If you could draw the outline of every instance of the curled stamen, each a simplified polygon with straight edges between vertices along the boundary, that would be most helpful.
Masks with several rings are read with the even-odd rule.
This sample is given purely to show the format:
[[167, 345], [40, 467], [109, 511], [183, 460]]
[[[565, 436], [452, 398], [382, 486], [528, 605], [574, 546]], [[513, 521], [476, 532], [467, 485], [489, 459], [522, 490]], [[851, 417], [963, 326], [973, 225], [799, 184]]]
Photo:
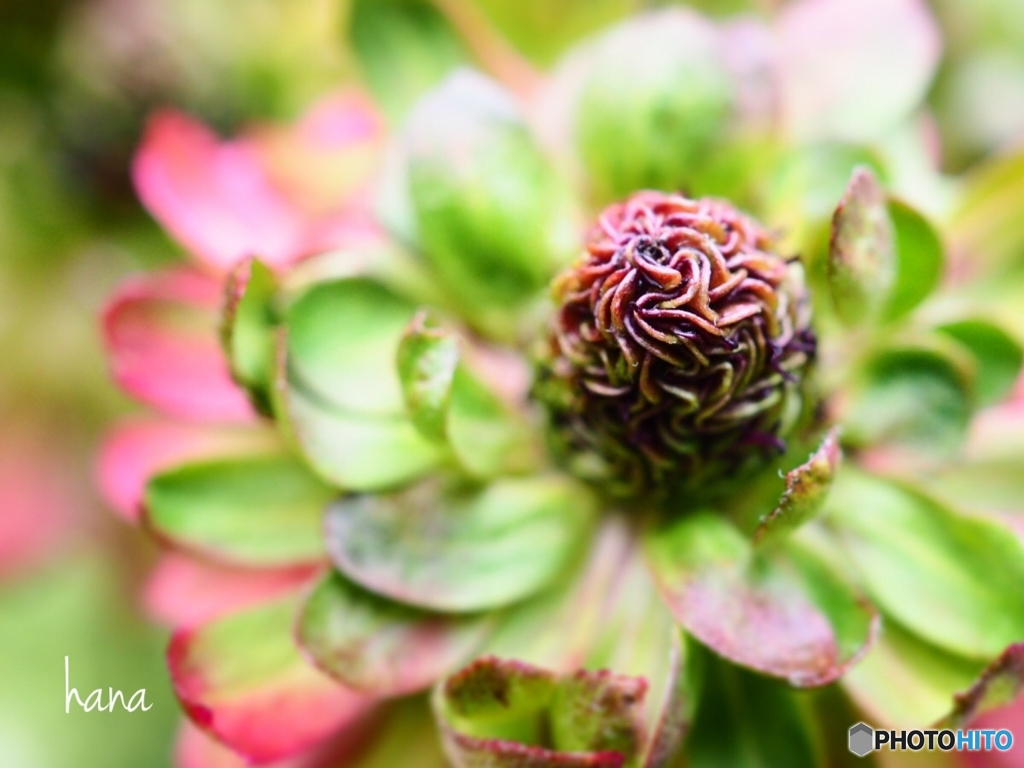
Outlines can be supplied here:
[[774, 253], [770, 233], [723, 201], [644, 191], [602, 213], [581, 260], [555, 283], [554, 296], [561, 306], [544, 385], [562, 388], [543, 398], [567, 438], [558, 444], [600, 455], [607, 466], [609, 492], [664, 494], [697, 487], [760, 465], [782, 442], [800, 408], [801, 384], [816, 348], [800, 265]]

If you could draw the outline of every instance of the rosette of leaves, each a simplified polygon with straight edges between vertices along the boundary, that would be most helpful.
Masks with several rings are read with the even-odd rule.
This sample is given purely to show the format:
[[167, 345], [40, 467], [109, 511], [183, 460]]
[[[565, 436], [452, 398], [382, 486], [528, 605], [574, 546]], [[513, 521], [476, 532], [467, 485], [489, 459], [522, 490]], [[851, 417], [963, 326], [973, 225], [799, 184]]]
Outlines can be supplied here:
[[[970, 703], [952, 712], [963, 722], [1020, 683], [1006, 648], [1024, 638], [1024, 542], [1004, 518], [966, 509], [933, 481], [957, 463], [962, 444], [977, 409], [1002, 400], [1020, 371], [1021, 348], [991, 317], [963, 311], [953, 287], [932, 299], [944, 270], [944, 235], [881, 180], [910, 191], [920, 178], [889, 133], [907, 129], [937, 54], [927, 15], [916, 2], [797, 4], [772, 25], [713, 23], [675, 10], [634, 20], [582, 44], [549, 85], [563, 115], [541, 93], [544, 144], [521, 103], [496, 82], [467, 70], [451, 75], [412, 106], [394, 139], [378, 213], [391, 238], [359, 261], [344, 247], [286, 271], [245, 260], [231, 273], [222, 334], [224, 355], [237, 383], [264, 414], [274, 448], [258, 456], [219, 458], [182, 465], [150, 478], [143, 501], [148, 525], [164, 542], [233, 567], [232, 584], [252, 591], [247, 606], [175, 633], [168, 656], [176, 689], [191, 719], [202, 729], [253, 761], [298, 756], [312, 766], [335, 733], [346, 765], [444, 764], [453, 766], [825, 765], [845, 750], [846, 729], [864, 711], [876, 724], [930, 725], [977, 679]], [[565, 291], [564, 275], [581, 275], [586, 222], [640, 192], [681, 208], [715, 208], [699, 250], [738, 261], [712, 290], [729, 305], [699, 318], [706, 338], [692, 344], [710, 363], [721, 354], [739, 371], [741, 333], [764, 332], [778, 375], [749, 382], [795, 408], [755, 410], [741, 419], [770, 439], [731, 441], [714, 473], [692, 476], [693, 462], [662, 461], [643, 486], [668, 493], [623, 493], [547, 447], [558, 430], [557, 398], [532, 395], [531, 370], [550, 339], [550, 321], [579, 291]], [[868, 38], [895, 25], [902, 41], [899, 74], [881, 96], [859, 87], [879, 64], [852, 49], [848, 89], [824, 95], [785, 57], [810, 57], [823, 28], [841, 31], [851, 12], [870, 20], [858, 27]], [[634, 310], [659, 281], [681, 247], [655, 234]], [[699, 336], [692, 313], [659, 316], [656, 331], [698, 360], [684, 339]], [[739, 39], [787, 43], [780, 60], [736, 60]], [[445, 757], [404, 734], [425, 732], [426, 703], [435, 718]], [[612, 418], [588, 419], [590, 432], [623, 443]], [[761, 403], [749, 390], [725, 391], [723, 405]], [[588, 390], [595, 396], [622, 397], [621, 380]], [[617, 239], [607, 249], [616, 260], [636, 257]], [[700, 265], [676, 274], [701, 287]], [[687, 39], [692, 46], [657, 45], [650, 38]], [[583, 384], [579, 377], [563, 377], [561, 393]], [[686, 394], [707, 409], [705, 387]], [[751, 274], [771, 289], [740, 287]], [[802, 255], [808, 283], [795, 279]]]

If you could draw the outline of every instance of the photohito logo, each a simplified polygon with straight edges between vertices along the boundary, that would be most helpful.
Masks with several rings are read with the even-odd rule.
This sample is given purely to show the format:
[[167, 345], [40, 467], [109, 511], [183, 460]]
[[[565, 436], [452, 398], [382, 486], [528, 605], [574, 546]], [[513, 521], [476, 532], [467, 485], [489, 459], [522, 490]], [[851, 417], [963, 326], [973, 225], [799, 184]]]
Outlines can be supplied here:
[[873, 729], [861, 721], [849, 729], [848, 743], [848, 747], [851, 752], [862, 758], [874, 750], [874, 744]]
[[862, 721], [850, 727], [848, 734], [848, 748], [850, 752], [860, 757], [881, 749], [919, 751], [923, 750], [960, 751], [1008, 751], [1013, 745], [1013, 734], [1008, 730], [980, 729], [955, 731], [947, 729], [911, 730], [876, 730]]

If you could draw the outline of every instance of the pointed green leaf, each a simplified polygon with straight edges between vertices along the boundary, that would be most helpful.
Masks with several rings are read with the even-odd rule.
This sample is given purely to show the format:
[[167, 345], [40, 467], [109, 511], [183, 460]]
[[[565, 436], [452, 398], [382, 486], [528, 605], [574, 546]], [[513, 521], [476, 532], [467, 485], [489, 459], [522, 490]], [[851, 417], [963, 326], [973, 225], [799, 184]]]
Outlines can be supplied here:
[[522, 480], [501, 480], [480, 491], [443, 490], [432, 483], [389, 497], [352, 497], [337, 501], [327, 514], [328, 551], [340, 570], [362, 586], [401, 602], [442, 611], [471, 611], [513, 603], [543, 588], [565, 568], [578, 548], [587, 544], [595, 506], [586, 491], [564, 479], [540, 477]]
[[419, 314], [403, 337], [398, 352], [398, 368], [407, 409], [416, 427], [427, 437], [439, 441], [445, 438], [447, 431], [447, 416], [455, 374], [460, 358], [457, 337], [428, 323], [426, 314]]
[[280, 423], [317, 474], [340, 488], [351, 491], [371, 492], [393, 489], [428, 474], [444, 460], [441, 448], [424, 438], [411, 422], [403, 417], [362, 417], [328, 407], [297, 388], [278, 385], [282, 391], [275, 406], [275, 413]]
[[450, 70], [465, 63], [467, 58], [463, 44], [435, 5], [427, 0], [354, 0], [350, 6], [347, 30], [347, 36], [362, 68], [365, 78], [377, 101], [394, 120], [400, 118], [416, 98], [440, 81]]
[[952, 354], [957, 351], [939, 346], [917, 346], [883, 350], [869, 359], [861, 372], [862, 382], [855, 391], [844, 419], [845, 436], [856, 444], [886, 443], [907, 446], [922, 454], [941, 457], [948, 456], [960, 447], [971, 417], [973, 398], [972, 378], [963, 363], [971, 363]]
[[335, 492], [318, 479], [298, 460], [286, 455], [219, 460], [189, 464], [156, 476], [147, 484], [144, 502], [147, 522], [158, 535], [190, 550], [227, 562], [246, 565], [275, 566], [321, 560], [324, 556], [321, 528], [322, 513]]
[[888, 213], [885, 194], [871, 170], [862, 165], [855, 169], [845, 193], [832, 219], [828, 273], [833, 302], [840, 317], [847, 325], [857, 326], [875, 317], [887, 300], [895, 279], [896, 269], [893, 225]]
[[677, 621], [693, 636], [727, 659], [765, 674], [781, 677], [798, 686], [824, 685], [835, 680], [856, 662], [872, 640], [877, 616], [850, 586], [810, 553], [786, 546], [755, 550], [750, 542], [720, 514], [701, 512], [650, 531], [646, 536], [647, 555], [658, 586]]
[[534, 297], [548, 282], [576, 245], [575, 215], [571, 196], [531, 137], [513, 99], [492, 82], [472, 72], [458, 72], [418, 103], [411, 115], [404, 134], [409, 191], [422, 250], [429, 264], [447, 287], [466, 320], [480, 328], [495, 325], [489, 319]]
[[458, 340], [454, 334], [427, 325], [425, 316], [418, 316], [406, 333], [400, 346], [398, 362], [406, 404], [414, 423], [427, 438], [448, 443], [464, 468], [478, 477], [492, 476], [528, 465], [531, 448], [528, 435], [523, 428], [523, 421], [473, 375], [462, 360]]
[[967, 727], [979, 714], [1010, 704], [1024, 696], [1024, 643], [1016, 643], [1008, 648], [985, 669], [970, 688], [956, 696], [953, 710], [938, 723], [937, 727], [953, 729]]
[[825, 437], [819, 447], [806, 462], [786, 474], [786, 488], [777, 507], [761, 520], [755, 533], [755, 542], [760, 543], [784, 536], [818, 515], [825, 502], [841, 458], [841, 450], [838, 439], [838, 430], [834, 427]]
[[274, 369], [274, 335], [272, 329], [276, 318], [272, 305], [277, 289], [277, 281], [270, 269], [257, 259], [247, 259], [239, 264], [229, 275], [226, 291], [226, 299], [222, 322], [222, 343], [229, 362], [233, 379], [247, 390], [256, 407], [263, 413], [270, 413], [269, 393]]
[[290, 598], [233, 614], [196, 629], [181, 630], [173, 636], [168, 651], [168, 663], [177, 696], [190, 717], [200, 727], [252, 762], [270, 762], [300, 753], [367, 714], [374, 701], [343, 688], [308, 664], [301, 656], [291, 632], [298, 605], [296, 599]]
[[396, 359], [401, 338], [414, 313], [412, 306], [376, 282], [359, 277], [320, 284], [307, 291], [288, 309], [286, 334], [281, 334], [274, 408], [283, 428], [319, 475], [347, 490], [369, 491], [391, 488], [416, 478], [436, 467], [443, 457], [443, 449], [423, 437], [406, 415]]
[[725, 60], [725, 47], [715, 27], [697, 13], [672, 8], [631, 18], [588, 45], [587, 66], [575, 114], [575, 140], [596, 199], [607, 202], [627, 195], [639, 189], [692, 190], [700, 174], [721, 142], [737, 107], [735, 87]]
[[897, 263], [896, 279], [884, 311], [885, 318], [889, 320], [899, 319], [909, 313], [927, 298], [939, 285], [945, 266], [945, 253], [943, 244], [933, 225], [921, 214], [902, 201], [890, 200], [888, 210], [895, 231]]
[[781, 682], [760, 676], [735, 666], [707, 651], [694, 647], [691, 652], [699, 655], [700, 696], [692, 732], [685, 745], [687, 764], [693, 768], [774, 768], [781, 765], [790, 768], [812, 768], [818, 765], [809, 729], [793, 692]]
[[1024, 634], [1024, 543], [1005, 528], [989, 520], [963, 516], [910, 489], [850, 470], [841, 474], [827, 504], [866, 589], [880, 607], [918, 635], [936, 645], [969, 658], [991, 659]]
[[481, 644], [493, 622], [486, 616], [453, 617], [434, 614], [387, 600], [364, 590], [335, 572], [323, 579], [305, 604], [298, 626], [298, 641], [320, 668], [349, 687], [379, 697], [401, 696], [428, 688], [437, 680], [461, 666]]
[[941, 333], [951, 337], [968, 349], [978, 365], [976, 388], [980, 405], [992, 405], [1000, 401], [1011, 392], [1020, 374], [1024, 356], [1022, 345], [998, 325], [982, 319], [969, 319], [941, 325], [938, 329]]
[[288, 381], [331, 407], [357, 415], [404, 416], [405, 410], [396, 363], [398, 348], [403, 335], [415, 312], [413, 306], [380, 284], [366, 278], [350, 278], [316, 285], [307, 291], [289, 308], [286, 319], [287, 330]]

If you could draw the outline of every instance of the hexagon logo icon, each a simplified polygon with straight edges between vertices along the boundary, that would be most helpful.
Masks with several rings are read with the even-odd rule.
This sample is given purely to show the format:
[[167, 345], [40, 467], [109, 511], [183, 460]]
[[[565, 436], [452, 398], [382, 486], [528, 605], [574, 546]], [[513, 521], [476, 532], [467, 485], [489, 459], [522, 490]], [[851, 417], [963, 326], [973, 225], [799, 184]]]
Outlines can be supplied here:
[[858, 756], [863, 757], [873, 751], [873, 729], [861, 721], [849, 729], [848, 738], [848, 745], [849, 751]]

